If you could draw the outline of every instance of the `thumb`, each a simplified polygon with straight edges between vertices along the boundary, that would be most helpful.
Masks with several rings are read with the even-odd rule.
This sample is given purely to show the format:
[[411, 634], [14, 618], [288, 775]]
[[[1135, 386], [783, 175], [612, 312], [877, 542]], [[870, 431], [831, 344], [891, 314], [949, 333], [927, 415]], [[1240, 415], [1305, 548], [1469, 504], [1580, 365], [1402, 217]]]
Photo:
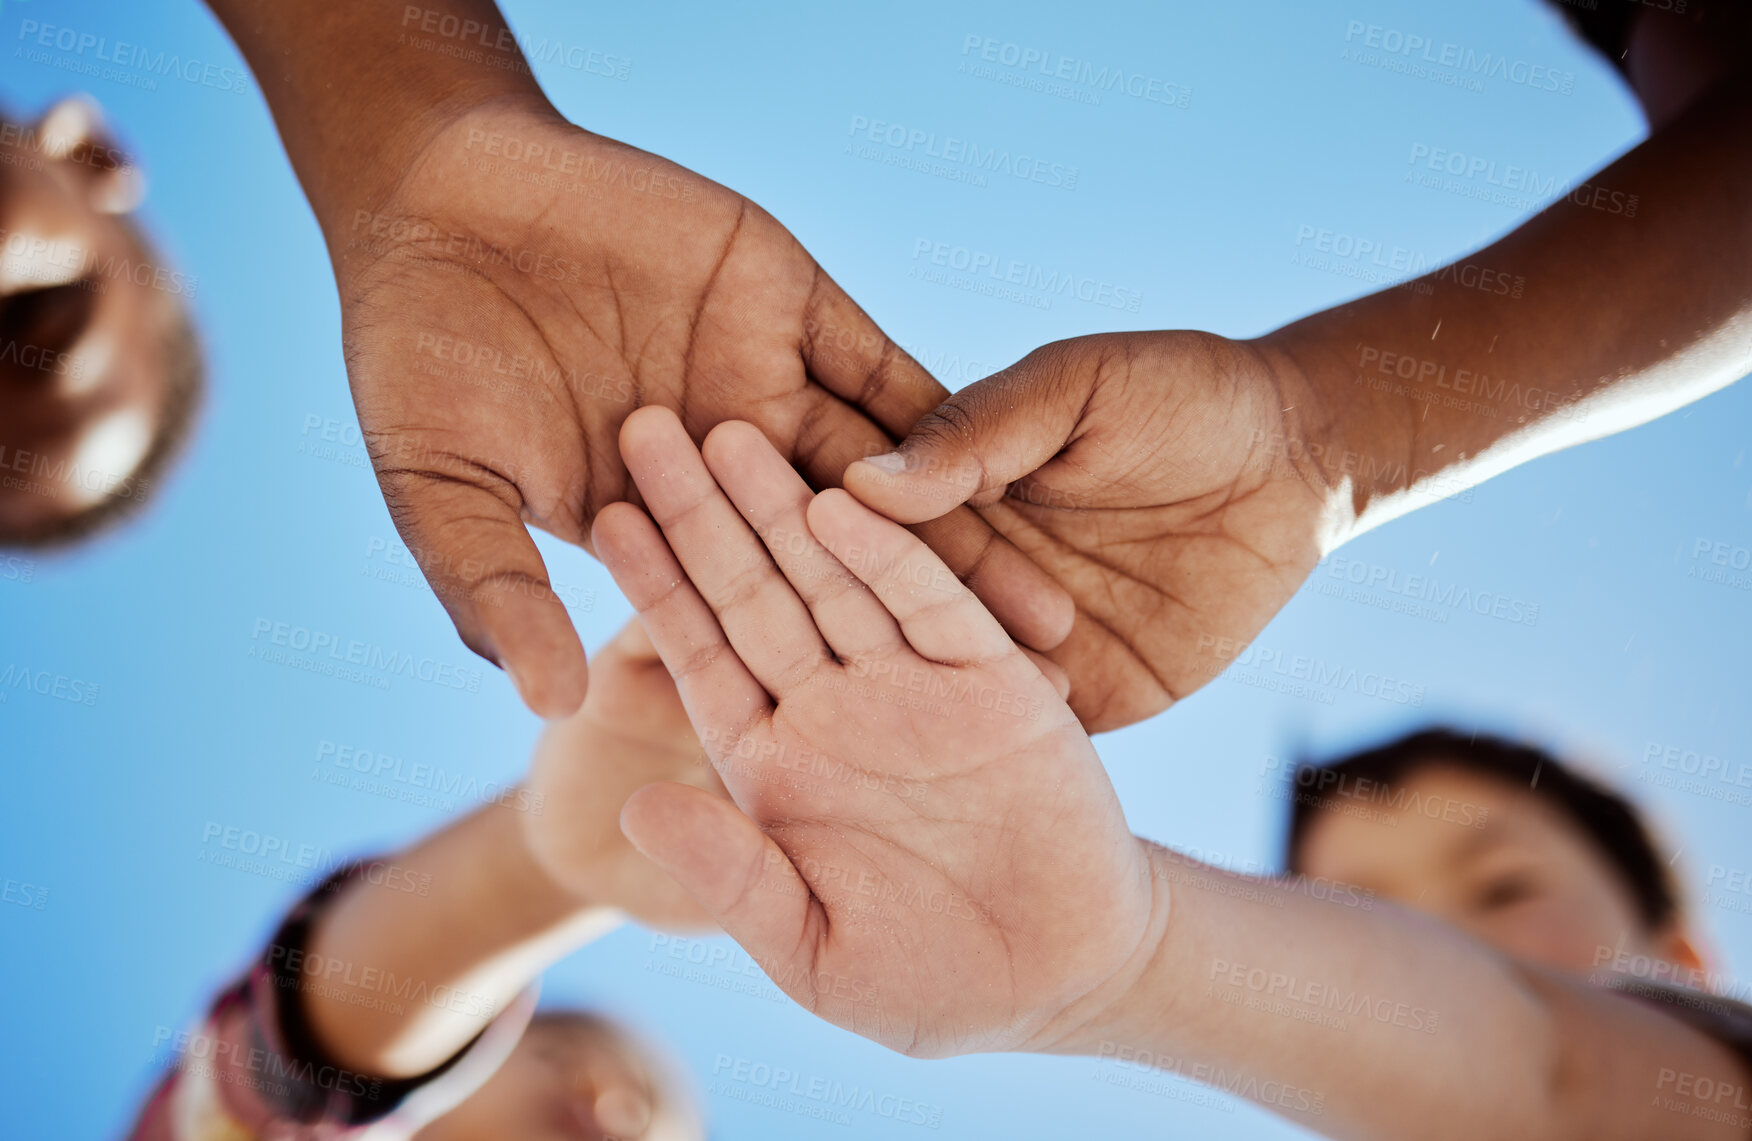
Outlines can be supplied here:
[[998, 501], [1012, 482], [1025, 477], [1059, 453], [1075, 433], [1092, 384], [1090, 370], [1067, 368], [1068, 354], [1055, 345], [1039, 349], [1011, 367], [963, 388], [919, 420], [894, 452], [856, 461], [846, 469], [842, 485], [864, 503], [896, 521], [909, 524], [934, 519], [965, 502], [977, 507]]
[[645, 786], [630, 796], [621, 809], [621, 829], [633, 846], [677, 881], [697, 902], [793, 999], [813, 1010], [815, 996], [792, 981], [809, 979], [812, 973], [791, 968], [810, 959], [817, 941], [810, 929], [825, 921], [825, 913], [794, 865], [774, 841], [728, 800], [689, 785], [663, 781]]
[[503, 495], [446, 473], [383, 466], [378, 477], [398, 530], [466, 646], [506, 670], [528, 708], [546, 718], [560, 718], [575, 712], [582, 702], [588, 678], [584, 652], [569, 615], [552, 590], [543, 560], [516, 507]]

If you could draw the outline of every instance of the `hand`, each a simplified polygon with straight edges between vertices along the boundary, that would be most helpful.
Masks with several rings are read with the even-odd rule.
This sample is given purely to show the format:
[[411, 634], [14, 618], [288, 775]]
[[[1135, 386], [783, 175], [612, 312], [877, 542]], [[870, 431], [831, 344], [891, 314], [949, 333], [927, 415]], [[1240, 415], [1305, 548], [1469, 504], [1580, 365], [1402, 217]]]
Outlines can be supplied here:
[[1070, 674], [1072, 705], [1091, 733], [1149, 717], [1212, 679], [1291, 597], [1350, 518], [1346, 504], [1314, 459], [1327, 454], [1316, 429], [1324, 422], [1320, 403], [1286, 359], [1255, 344], [1187, 331], [1089, 336], [1045, 346], [1012, 367], [961, 390], [917, 423], [895, 456], [852, 464], [844, 486], [866, 504], [903, 523], [928, 519], [966, 501], [1072, 594], [1078, 610], [1072, 634], [1051, 654]]
[[394, 855], [394, 862], [432, 885], [418, 897], [365, 879], [354, 879], [325, 907], [310, 939], [315, 961], [363, 963], [397, 976], [460, 989], [481, 999], [466, 1006], [370, 1002], [370, 971], [302, 996], [319, 1041], [347, 1068], [391, 1078], [426, 1073], [465, 1046], [550, 964], [612, 928], [614, 907], [649, 925], [675, 929], [709, 929], [711, 920], [674, 880], [625, 841], [617, 821], [629, 794], [652, 780], [680, 780], [701, 794], [724, 799], [724, 788], [710, 769], [681, 708], [674, 684], [635, 620], [601, 651], [595, 681], [580, 713], [546, 728], [518, 806], [505, 799], [465, 815]]
[[913, 1056], [1044, 1047], [1073, 1033], [1140, 974], [1164, 916], [1143, 845], [1132, 836], [1097, 755], [1053, 684], [925, 544], [836, 489], [815, 496], [753, 427], [735, 422], [713, 429], [700, 455], [672, 413], [641, 409], [622, 427], [622, 453], [652, 517], [627, 504], [606, 507], [595, 523], [595, 545], [649, 631], [735, 804], [674, 784], [655, 784], [630, 797], [621, 820], [632, 842], [678, 879], [789, 995], [822, 1017]]
[[[501, 95], [446, 114], [393, 187], [366, 208], [332, 212], [328, 232], [341, 297], [349, 373], [359, 419], [391, 516], [469, 646], [507, 669], [530, 707], [552, 717], [576, 710], [585, 688], [585, 656], [524, 524], [583, 545], [598, 508], [633, 494], [614, 442], [626, 413], [649, 403], [674, 408], [695, 436], [732, 415], [752, 420], [820, 487], [834, 482], [852, 459], [884, 450], [945, 392], [847, 297], [784, 228], [752, 202], [679, 166], [570, 125], [538, 97]], [[922, 533], [1026, 642], [1050, 647], [1070, 628], [1071, 607], [1061, 591], [968, 511]]]
[[526, 784], [540, 810], [523, 813], [524, 833], [533, 857], [555, 882], [590, 903], [619, 908], [646, 925], [674, 929], [709, 929], [711, 920], [674, 879], [633, 848], [621, 832], [618, 818], [627, 796], [647, 784], [664, 780], [681, 782], [723, 799], [727, 795], [690, 724], [673, 681], [640, 623], [635, 619], [596, 655], [593, 682], [579, 713], [549, 725], [538, 744]]

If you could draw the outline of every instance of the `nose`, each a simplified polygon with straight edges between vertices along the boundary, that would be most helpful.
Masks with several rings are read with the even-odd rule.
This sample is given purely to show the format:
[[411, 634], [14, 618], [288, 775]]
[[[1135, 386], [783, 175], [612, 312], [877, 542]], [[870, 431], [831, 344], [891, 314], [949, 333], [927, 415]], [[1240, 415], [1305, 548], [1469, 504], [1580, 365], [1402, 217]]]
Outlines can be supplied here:
[[639, 1086], [627, 1081], [598, 1081], [579, 1091], [578, 1114], [588, 1125], [611, 1141], [630, 1141], [643, 1136], [651, 1124], [652, 1110], [649, 1097]]

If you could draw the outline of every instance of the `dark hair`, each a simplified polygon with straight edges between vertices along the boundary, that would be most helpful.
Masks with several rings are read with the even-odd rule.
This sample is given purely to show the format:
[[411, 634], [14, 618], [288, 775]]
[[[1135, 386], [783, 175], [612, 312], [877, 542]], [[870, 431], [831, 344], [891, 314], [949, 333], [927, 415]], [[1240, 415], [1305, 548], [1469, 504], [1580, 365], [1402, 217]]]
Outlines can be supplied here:
[[1660, 860], [1642, 815], [1628, 799], [1565, 765], [1552, 754], [1536, 746], [1483, 734], [1433, 726], [1323, 764], [1301, 763], [1294, 772], [1286, 854], [1288, 871], [1300, 871], [1301, 849], [1314, 820], [1339, 797], [1346, 780], [1377, 782], [1384, 787], [1403, 783], [1422, 770], [1444, 766], [1490, 778], [1530, 793], [1562, 814], [1593, 844], [1631, 893], [1641, 919], [1649, 931], [1658, 931], [1679, 915], [1679, 894], [1666, 865]]
[[[0, 531], [0, 546], [46, 549], [64, 548], [119, 524], [138, 513], [157, 492], [157, 484], [184, 449], [206, 389], [206, 371], [200, 341], [184, 298], [166, 295], [158, 299], [159, 333], [156, 344], [142, 349], [157, 352], [164, 371], [164, 393], [147, 450], [132, 471], [105, 497], [69, 516], [51, 519], [19, 531]], [[153, 246], [130, 219], [121, 220], [147, 261], [157, 261]], [[109, 283], [86, 282], [87, 287], [109, 287]]]

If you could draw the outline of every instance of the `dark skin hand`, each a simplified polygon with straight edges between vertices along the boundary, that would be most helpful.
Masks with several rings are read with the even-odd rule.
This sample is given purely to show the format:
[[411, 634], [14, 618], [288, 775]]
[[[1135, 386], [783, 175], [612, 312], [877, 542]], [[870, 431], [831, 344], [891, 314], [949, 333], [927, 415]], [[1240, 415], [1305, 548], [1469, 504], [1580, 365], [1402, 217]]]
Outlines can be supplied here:
[[[656, 403], [678, 410], [697, 437], [731, 415], [745, 416], [788, 447], [788, 458], [817, 482], [828, 483], [853, 459], [892, 445], [881, 425], [904, 429], [939, 391], [926, 373], [892, 346], [781, 225], [744, 197], [658, 158], [578, 129], [539, 109], [500, 102], [475, 108], [436, 136], [376, 213], [422, 226], [427, 236], [349, 251], [337, 260], [354, 397], [387, 504], [470, 643], [483, 653], [509, 643], [544, 643], [537, 659], [556, 657], [573, 634], [551, 614], [546, 575], [525, 523], [589, 549], [588, 524], [602, 505], [635, 495], [614, 445], [620, 422], [635, 407]], [[929, 532], [974, 580], [1030, 570], [964, 512]], [[581, 174], [582, 192], [522, 182], [507, 173], [540, 174], [542, 166], [485, 155], [496, 138], [602, 175], [605, 189]], [[1031, 641], [1051, 643], [1053, 616], [1036, 614], [1031, 596], [998, 592], [993, 600]], [[562, 688], [561, 680], [526, 677], [510, 662], [524, 694]], [[854, 330], [875, 356], [844, 351], [835, 330]], [[615, 234], [611, 244], [585, 240], [587, 234]]]
[[917, 424], [896, 455], [852, 465], [846, 489], [890, 518], [913, 524], [966, 501], [1069, 591], [1078, 606], [1072, 634], [1051, 655], [1070, 675], [1071, 705], [1090, 731], [1118, 727], [1154, 714], [1217, 676], [1293, 595], [1322, 555], [1377, 524], [1471, 486], [1526, 460], [1642, 423], [1733, 382], [1752, 368], [1752, 210], [1744, 188], [1751, 183], [1752, 19], [1718, 5], [1708, 26], [1643, 13], [1629, 59], [1656, 128], [1650, 138], [1495, 244], [1464, 259], [1527, 285], [1524, 297], [1478, 289], [1454, 267], [1310, 316], [1252, 341], [1186, 331], [1119, 333], [1059, 341], [958, 392]]
[[[1271, 454], [1269, 443], [1300, 434], [1315, 401], [1271, 355], [1255, 345], [1191, 331], [1082, 337], [1041, 348], [1003, 374], [964, 390], [919, 427], [908, 447], [940, 445], [949, 456], [959, 425], [1003, 424], [973, 448], [980, 462], [941, 472], [954, 487], [980, 486], [972, 501], [995, 528], [1032, 557], [1078, 600], [1072, 635], [1050, 655], [1072, 676], [1072, 705], [1090, 730], [1134, 722], [1205, 684], [1228, 664], [1217, 639], [1244, 637], [1259, 629], [1293, 594], [1321, 556], [1327, 489], [1318, 470]], [[847, 486], [876, 506], [904, 513], [908, 507], [887, 493], [896, 485], [869, 465], [858, 465]]]
[[[847, 297], [784, 227], [748, 199], [689, 170], [566, 122], [540, 93], [515, 46], [491, 2], [450, 0], [406, 14], [404, 6], [342, 5], [296, 0], [270, 6], [210, 0], [256, 72], [329, 246], [340, 297], [348, 374], [362, 430], [392, 518], [469, 647], [508, 669], [530, 708], [552, 717], [577, 709], [586, 685], [584, 654], [525, 525], [584, 546], [597, 510], [634, 494], [615, 445], [621, 423], [636, 406], [672, 407], [697, 439], [726, 418], [753, 421], [816, 486], [833, 485], [851, 461], [884, 450], [947, 393]], [[1024, 644], [1049, 649], [1069, 630], [1072, 608], [1060, 589], [964, 509], [920, 531]], [[466, 22], [489, 67], [428, 50], [449, 18]]]

